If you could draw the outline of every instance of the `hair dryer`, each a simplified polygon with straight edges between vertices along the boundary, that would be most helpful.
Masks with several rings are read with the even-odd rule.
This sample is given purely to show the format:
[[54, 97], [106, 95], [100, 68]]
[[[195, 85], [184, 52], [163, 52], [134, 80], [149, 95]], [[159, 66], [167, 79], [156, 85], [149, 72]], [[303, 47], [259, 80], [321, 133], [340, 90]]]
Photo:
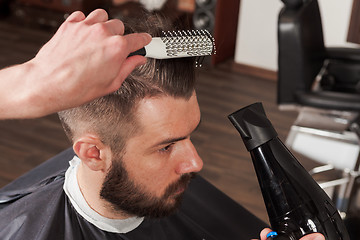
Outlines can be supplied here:
[[261, 103], [255, 103], [239, 110], [229, 115], [229, 119], [239, 132], [245, 145], [251, 156], [266, 207], [270, 223], [272, 229], [277, 232], [277, 236], [267, 238], [286, 240], [297, 240], [305, 235], [316, 232], [322, 233], [327, 240], [350, 240], [349, 236], [345, 226], [335, 206], [327, 195], [285, 146], [277, 136], [277, 133], [266, 115]]

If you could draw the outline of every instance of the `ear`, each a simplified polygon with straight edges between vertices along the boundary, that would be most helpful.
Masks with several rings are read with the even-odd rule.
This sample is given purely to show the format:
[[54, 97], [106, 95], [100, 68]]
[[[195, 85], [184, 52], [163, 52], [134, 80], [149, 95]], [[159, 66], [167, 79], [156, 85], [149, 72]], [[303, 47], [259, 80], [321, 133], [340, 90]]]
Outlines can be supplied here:
[[97, 136], [91, 135], [86, 135], [76, 140], [73, 145], [74, 150], [77, 155], [87, 167], [94, 171], [107, 171], [108, 166], [111, 161], [111, 152], [110, 147], [102, 143], [102, 142]]

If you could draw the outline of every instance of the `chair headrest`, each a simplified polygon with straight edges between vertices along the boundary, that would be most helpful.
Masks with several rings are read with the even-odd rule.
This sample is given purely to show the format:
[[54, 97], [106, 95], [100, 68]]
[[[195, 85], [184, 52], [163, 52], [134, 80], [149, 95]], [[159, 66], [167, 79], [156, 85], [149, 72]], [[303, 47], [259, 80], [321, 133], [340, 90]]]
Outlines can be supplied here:
[[304, 2], [303, 0], [281, 0], [284, 4], [286, 8], [295, 9], [301, 6]]

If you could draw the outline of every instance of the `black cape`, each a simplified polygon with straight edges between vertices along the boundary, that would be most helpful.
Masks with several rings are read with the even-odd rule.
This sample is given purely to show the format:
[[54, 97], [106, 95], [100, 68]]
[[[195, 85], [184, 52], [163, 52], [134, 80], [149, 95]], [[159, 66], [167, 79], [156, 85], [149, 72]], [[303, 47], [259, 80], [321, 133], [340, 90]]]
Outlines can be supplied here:
[[248, 240], [252, 238], [258, 238], [260, 231], [267, 225], [264, 223], [201, 177], [194, 178], [185, 193], [182, 205], [178, 212], [172, 216], [160, 219], [146, 219], [134, 230], [125, 234], [112, 233], [101, 230], [81, 217], [72, 206], [63, 189], [64, 175], [74, 154], [72, 150], [68, 149], [24, 175], [0, 190], [0, 240], [11, 240], [52, 240], [63, 239], [70, 240], [74, 239], [79, 240], [83, 239], [90, 240], [118, 239], [131, 240], [135, 239], [160, 240], [167, 239], [206, 240], [225, 239]]

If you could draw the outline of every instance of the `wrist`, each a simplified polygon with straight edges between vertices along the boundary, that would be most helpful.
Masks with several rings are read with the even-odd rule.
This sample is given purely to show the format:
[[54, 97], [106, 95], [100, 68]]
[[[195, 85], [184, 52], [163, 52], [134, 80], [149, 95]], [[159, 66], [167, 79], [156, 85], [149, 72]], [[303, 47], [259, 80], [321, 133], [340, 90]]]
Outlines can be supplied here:
[[40, 89], [44, 88], [38, 83], [44, 82], [43, 78], [36, 67], [36, 66], [32, 60], [28, 61], [28, 62], [10, 67], [1, 71], [0, 74], [0, 79], [2, 79], [0, 83], [1, 94], [0, 98], [1, 102], [0, 109], [0, 119], [19, 118], [29, 118], [40, 117], [46, 115], [45, 109], [43, 104], [50, 104], [45, 102], [41, 93], [45, 91]]
[[27, 97], [27, 93], [28, 92], [24, 91], [23, 81], [26, 77], [28, 72], [29, 66], [25, 64], [18, 64], [20, 65], [15, 65], [7, 68], [0, 71], [0, 87], [1, 91], [0, 98], [0, 119], [17, 118], [23, 118], [25, 114], [24, 110], [21, 106], [26, 102]]
[[42, 63], [35, 58], [23, 64], [23, 73], [27, 73], [22, 82], [22, 94], [18, 99], [23, 103], [22, 108], [26, 107], [27, 111], [25, 112], [26, 116], [24, 117], [41, 117], [51, 113], [49, 109], [54, 109], [54, 105], [56, 105], [58, 101], [55, 101], [56, 91], [48, 91], [51, 89], [55, 89], [58, 75], [48, 70], [52, 68], [49, 68], [47, 64]]

